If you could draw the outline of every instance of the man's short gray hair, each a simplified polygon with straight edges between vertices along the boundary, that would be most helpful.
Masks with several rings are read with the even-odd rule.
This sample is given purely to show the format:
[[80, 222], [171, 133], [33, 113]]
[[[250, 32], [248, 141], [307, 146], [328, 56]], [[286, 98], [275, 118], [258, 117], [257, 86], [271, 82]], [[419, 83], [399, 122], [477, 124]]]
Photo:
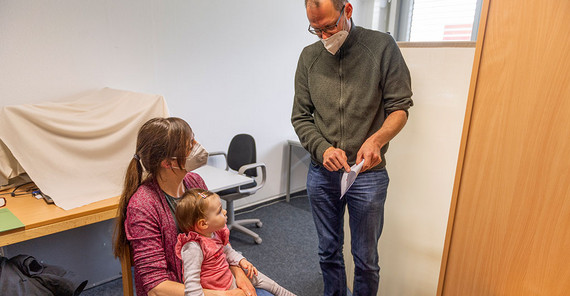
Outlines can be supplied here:
[[344, 6], [348, 3], [348, 0], [305, 0], [305, 6], [306, 8], [308, 4], [312, 4], [316, 6], [317, 8], [319, 7], [321, 2], [327, 1], [331, 1], [333, 4], [333, 5], [337, 11], [341, 11]]

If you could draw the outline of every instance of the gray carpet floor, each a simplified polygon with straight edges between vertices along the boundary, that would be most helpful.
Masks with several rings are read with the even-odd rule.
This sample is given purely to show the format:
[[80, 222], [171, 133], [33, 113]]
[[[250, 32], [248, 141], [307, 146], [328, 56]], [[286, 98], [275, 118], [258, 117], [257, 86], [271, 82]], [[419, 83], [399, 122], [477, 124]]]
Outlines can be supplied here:
[[[231, 232], [230, 241], [234, 249], [240, 252], [262, 272], [292, 292], [300, 296], [314, 296], [323, 295], [323, 284], [318, 261], [317, 248], [318, 244], [316, 230], [313, 222], [308, 199], [304, 192], [299, 192], [292, 197], [289, 203], [282, 200], [275, 201], [237, 212], [236, 219], [259, 218], [263, 223], [262, 227], [258, 228], [254, 225], [247, 226], [259, 234], [263, 241], [261, 245], [255, 244], [252, 238], [236, 231]], [[80, 295], [90, 296], [101, 295], [122, 295], [122, 287], [121, 278], [86, 290]]]

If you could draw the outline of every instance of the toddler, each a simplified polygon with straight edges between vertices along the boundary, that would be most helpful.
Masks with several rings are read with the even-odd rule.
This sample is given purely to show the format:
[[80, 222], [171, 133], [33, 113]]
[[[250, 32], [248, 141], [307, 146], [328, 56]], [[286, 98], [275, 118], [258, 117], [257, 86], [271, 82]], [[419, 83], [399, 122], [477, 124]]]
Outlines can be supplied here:
[[266, 290], [277, 296], [289, 296], [294, 295], [257, 270], [253, 265], [240, 254], [233, 249], [229, 243], [229, 230], [226, 225], [227, 221], [226, 212], [222, 207], [221, 199], [217, 194], [201, 189], [191, 189], [184, 194], [177, 204], [175, 215], [178, 226], [183, 233], [178, 235], [175, 251], [177, 256], [183, 261], [183, 269], [185, 289], [185, 295], [203, 295], [202, 289], [221, 290], [228, 290], [237, 288], [234, 278], [229, 268], [230, 265], [240, 266], [250, 279], [254, 287]]

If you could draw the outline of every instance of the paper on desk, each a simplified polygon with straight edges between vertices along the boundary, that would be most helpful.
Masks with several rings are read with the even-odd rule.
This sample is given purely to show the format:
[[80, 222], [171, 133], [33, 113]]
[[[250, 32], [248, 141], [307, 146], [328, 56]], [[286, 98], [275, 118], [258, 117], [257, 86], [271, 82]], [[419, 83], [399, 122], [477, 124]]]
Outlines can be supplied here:
[[344, 172], [342, 177], [341, 180], [341, 195], [340, 200], [344, 195], [349, 189], [354, 182], [357, 176], [362, 168], [364, 161], [363, 159], [359, 164], [356, 164], [352, 166], [350, 172]]
[[4, 209], [0, 209], [0, 221], [3, 221], [0, 225], [0, 232], [1, 232], [18, 228], [21, 228], [25, 226], [8, 208], [2, 208]]

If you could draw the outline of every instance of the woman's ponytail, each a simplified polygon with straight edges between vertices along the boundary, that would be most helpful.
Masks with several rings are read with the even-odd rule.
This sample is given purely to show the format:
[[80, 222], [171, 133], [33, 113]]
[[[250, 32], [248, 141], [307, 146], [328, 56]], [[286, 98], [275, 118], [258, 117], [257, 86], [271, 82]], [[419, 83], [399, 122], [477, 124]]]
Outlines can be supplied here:
[[143, 169], [140, 161], [136, 155], [130, 162], [125, 176], [123, 192], [122, 193], [119, 202], [114, 233], [114, 240], [113, 251], [116, 258], [121, 256], [125, 252], [125, 248], [129, 247], [125, 231], [124, 224], [126, 217], [126, 212], [129, 201], [140, 185], [142, 177]]

